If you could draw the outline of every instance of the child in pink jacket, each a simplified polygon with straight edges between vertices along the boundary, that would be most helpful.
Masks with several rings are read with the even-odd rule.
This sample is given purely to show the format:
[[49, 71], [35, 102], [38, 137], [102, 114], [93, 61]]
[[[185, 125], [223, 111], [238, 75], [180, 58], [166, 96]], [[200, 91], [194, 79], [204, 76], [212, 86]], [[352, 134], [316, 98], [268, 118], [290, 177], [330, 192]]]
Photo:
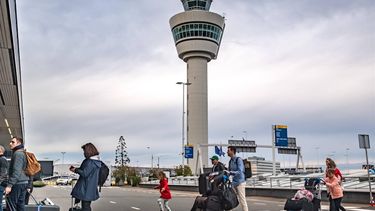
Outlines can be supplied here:
[[340, 184], [340, 180], [335, 176], [335, 170], [333, 169], [328, 169], [326, 174], [327, 176], [324, 180], [324, 181], [326, 185], [329, 190], [331, 199], [330, 202], [330, 211], [339, 211], [340, 205], [341, 205], [341, 201], [343, 197], [343, 190]]

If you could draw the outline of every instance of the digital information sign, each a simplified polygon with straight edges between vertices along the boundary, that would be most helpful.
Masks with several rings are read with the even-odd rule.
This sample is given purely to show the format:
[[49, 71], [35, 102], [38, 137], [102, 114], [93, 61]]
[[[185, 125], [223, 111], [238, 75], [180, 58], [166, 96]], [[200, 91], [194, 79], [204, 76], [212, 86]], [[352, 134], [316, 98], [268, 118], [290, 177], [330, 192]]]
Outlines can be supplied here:
[[287, 127], [286, 125], [276, 125], [275, 128], [275, 146], [287, 147], [288, 146], [288, 142]]

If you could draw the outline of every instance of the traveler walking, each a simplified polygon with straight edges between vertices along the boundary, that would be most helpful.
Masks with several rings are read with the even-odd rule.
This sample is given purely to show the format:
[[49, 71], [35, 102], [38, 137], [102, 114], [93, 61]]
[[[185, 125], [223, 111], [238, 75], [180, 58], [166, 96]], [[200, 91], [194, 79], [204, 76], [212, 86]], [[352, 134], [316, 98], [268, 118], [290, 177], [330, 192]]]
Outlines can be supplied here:
[[339, 180], [335, 175], [335, 170], [333, 169], [328, 169], [326, 172], [327, 177], [324, 180], [324, 182], [328, 188], [330, 193], [330, 211], [339, 211], [341, 206], [341, 201], [343, 197], [343, 190], [340, 184]]
[[227, 150], [227, 155], [231, 158], [229, 162], [228, 168], [231, 175], [233, 175], [233, 179], [232, 183], [236, 191], [236, 192], [238, 199], [243, 211], [248, 211], [248, 208], [246, 200], [245, 189], [246, 182], [245, 177], [245, 169], [242, 158], [236, 156], [236, 148], [233, 146], [229, 146]]
[[170, 207], [169, 207], [168, 203], [171, 198], [171, 195], [170, 190], [168, 184], [168, 180], [164, 172], [160, 171], [158, 174], [158, 177], [160, 181], [159, 185], [155, 187], [155, 189], [159, 189], [160, 194], [161, 194], [159, 199], [157, 201], [159, 205], [160, 211], [164, 211], [164, 207], [167, 211], [171, 211]]
[[19, 137], [13, 137], [11, 140], [9, 145], [11, 150], [13, 151], [9, 167], [9, 177], [7, 185], [5, 189], [5, 193], [8, 198], [9, 206], [13, 207], [18, 211], [25, 211], [25, 197], [27, 189], [29, 178], [25, 173], [24, 169], [25, 170], [27, 166], [27, 162], [23, 143], [23, 139]]
[[224, 164], [220, 162], [218, 156], [215, 155], [210, 158], [210, 159], [213, 166], [212, 169], [212, 173], [215, 172], [221, 172], [225, 170], [225, 168]]
[[98, 187], [99, 175], [101, 165], [101, 161], [99, 159], [99, 153], [96, 147], [91, 143], [87, 143], [81, 147], [83, 150], [85, 159], [83, 161], [80, 167], [76, 168], [73, 166], [70, 167], [70, 171], [79, 174], [79, 178], [70, 195], [75, 198], [75, 204], [81, 203], [82, 211], [91, 211], [91, 202], [97, 200], [99, 197]]
[[[7, 185], [8, 175], [8, 163], [4, 155], [5, 149], [1, 144], [0, 146], [0, 202], [2, 202], [3, 198], [3, 196], [4, 190]], [[0, 209], [2, 211], [3, 209], [3, 205], [4, 204], [0, 203]]]
[[[334, 169], [334, 176], [338, 178], [340, 186], [342, 186], [343, 178], [341, 171], [337, 168], [336, 163], [330, 158], [326, 158], [326, 166], [325, 177], [328, 177], [328, 170], [332, 169], [333, 171]], [[328, 188], [327, 192], [329, 200], [331, 202], [332, 198], [330, 196], [330, 192]], [[339, 210], [340, 209], [342, 211], [346, 211], [346, 209], [340, 204]], [[332, 203], [330, 203], [330, 209], [331, 209], [331, 204], [334, 204]]]

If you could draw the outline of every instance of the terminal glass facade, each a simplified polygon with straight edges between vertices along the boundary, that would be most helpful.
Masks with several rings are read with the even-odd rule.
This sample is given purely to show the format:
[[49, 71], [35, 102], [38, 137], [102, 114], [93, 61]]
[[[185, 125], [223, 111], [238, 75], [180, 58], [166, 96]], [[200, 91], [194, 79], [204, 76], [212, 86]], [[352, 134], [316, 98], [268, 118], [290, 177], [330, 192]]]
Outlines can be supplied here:
[[190, 10], [198, 9], [199, 10], [204, 10], [208, 11], [210, 7], [212, 0], [182, 0], [185, 11]]
[[195, 22], [191, 23], [188, 23], [180, 25], [177, 26], [172, 29], [173, 36], [176, 43], [180, 40], [185, 38], [198, 37], [202, 37], [209, 38], [213, 40], [218, 44], [220, 44], [220, 41], [222, 36], [223, 30], [219, 27], [215, 25], [207, 23]]

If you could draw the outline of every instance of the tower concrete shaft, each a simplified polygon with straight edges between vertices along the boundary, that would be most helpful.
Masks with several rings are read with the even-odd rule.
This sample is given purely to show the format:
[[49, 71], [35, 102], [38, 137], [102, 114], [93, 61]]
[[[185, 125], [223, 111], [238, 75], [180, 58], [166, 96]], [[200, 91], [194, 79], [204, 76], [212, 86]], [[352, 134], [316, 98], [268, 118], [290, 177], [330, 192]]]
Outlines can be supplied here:
[[[187, 82], [192, 84], [187, 87], [187, 143], [194, 146], [194, 159], [187, 161], [194, 174], [196, 169], [197, 150], [198, 144], [208, 144], [208, 121], [207, 78], [207, 64], [211, 59], [216, 59], [220, 45], [225, 24], [222, 16], [208, 11], [210, 7], [212, 0], [181, 0], [186, 11], [175, 15], [170, 20], [170, 24], [176, 47], [179, 58], [187, 63]], [[208, 148], [201, 148], [203, 165], [208, 167]]]

